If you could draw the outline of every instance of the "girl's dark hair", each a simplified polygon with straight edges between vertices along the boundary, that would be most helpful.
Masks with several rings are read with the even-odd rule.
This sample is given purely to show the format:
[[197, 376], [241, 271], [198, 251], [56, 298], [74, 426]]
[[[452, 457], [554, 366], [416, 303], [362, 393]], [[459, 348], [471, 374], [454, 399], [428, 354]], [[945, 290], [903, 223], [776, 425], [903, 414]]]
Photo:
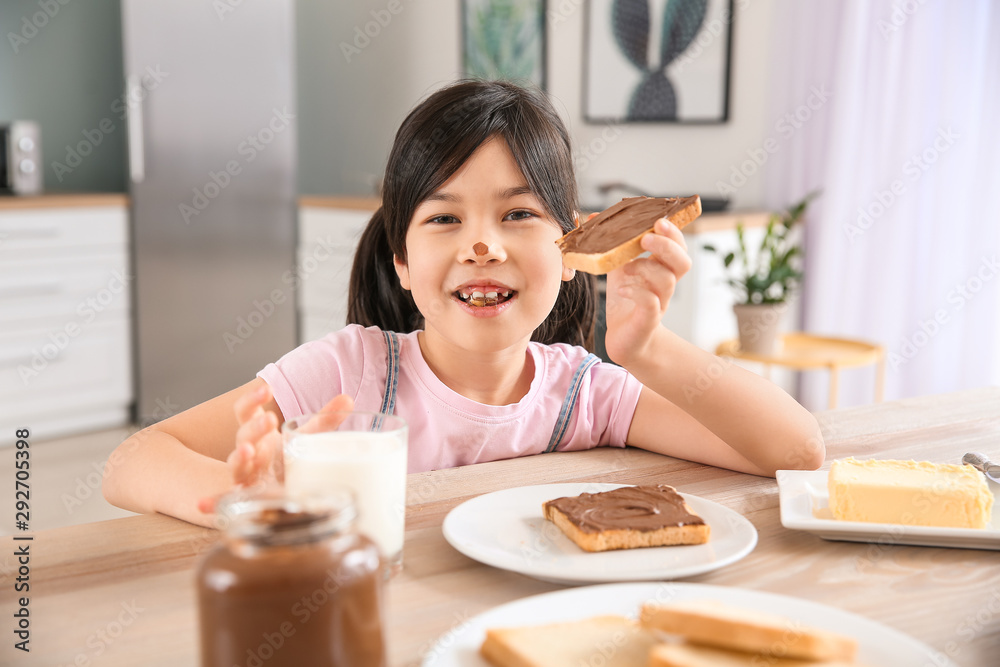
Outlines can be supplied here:
[[[410, 112], [398, 131], [388, 159], [382, 190], [382, 202], [363, 232], [355, 256], [350, 279], [348, 322], [404, 333], [423, 327], [423, 319], [409, 293], [401, 287], [393, 265], [393, 255], [406, 259], [405, 237], [411, 219], [418, 205], [442, 186], [486, 140], [496, 136], [504, 138], [531, 190], [565, 233], [574, 228], [577, 195], [568, 133], [549, 101], [542, 92], [499, 81], [463, 80], [435, 92]], [[562, 342], [592, 348], [596, 315], [596, 290], [594, 277], [578, 272], [572, 281], [561, 283], [559, 295], [550, 316], [533, 332], [532, 340], [548, 344]]]

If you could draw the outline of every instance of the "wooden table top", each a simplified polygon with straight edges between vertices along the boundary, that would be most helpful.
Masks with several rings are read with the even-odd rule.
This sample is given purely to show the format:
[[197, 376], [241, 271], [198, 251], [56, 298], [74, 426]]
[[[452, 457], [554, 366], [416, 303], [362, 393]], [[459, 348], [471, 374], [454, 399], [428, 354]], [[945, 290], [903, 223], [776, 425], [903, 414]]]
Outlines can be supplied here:
[[[963, 666], [997, 665], [1000, 660], [1000, 557], [993, 551], [823, 541], [812, 534], [788, 530], [780, 526], [776, 480], [718, 469], [632, 449], [603, 448], [586, 452], [548, 454], [409, 476], [404, 571], [387, 585], [390, 658], [392, 667], [417, 665], [438, 637], [492, 606], [562, 587], [483, 565], [458, 553], [442, 538], [441, 525], [448, 511], [470, 497], [508, 487], [559, 482], [670, 483], [682, 491], [715, 501], [744, 514], [757, 528], [760, 540], [754, 552], [735, 564], [684, 581], [769, 591], [824, 603], [867, 617], [912, 635]], [[3, 614], [0, 665], [185, 666], [198, 664], [194, 570], [200, 556], [218, 540], [217, 533], [164, 516], [142, 516], [38, 532], [30, 543], [30, 579], [31, 653], [14, 651], [11, 631], [16, 569], [11, 538], [4, 538], [0, 586]], [[1000, 388], [989, 388], [819, 413], [830, 459], [853, 456], [958, 462], [966, 451], [980, 451], [1000, 460]]]

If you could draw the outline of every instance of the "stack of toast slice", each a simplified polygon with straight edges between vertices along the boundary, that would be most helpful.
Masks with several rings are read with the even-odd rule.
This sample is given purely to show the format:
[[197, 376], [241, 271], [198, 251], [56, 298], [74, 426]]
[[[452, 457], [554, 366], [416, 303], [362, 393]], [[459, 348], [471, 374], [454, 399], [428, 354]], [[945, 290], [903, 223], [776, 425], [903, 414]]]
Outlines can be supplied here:
[[594, 665], [605, 667], [797, 667], [850, 667], [856, 665], [857, 642], [852, 638], [804, 625], [796, 620], [707, 600], [675, 602], [673, 604], [644, 604], [637, 623], [623, 616], [601, 616], [539, 626], [488, 629], [480, 652], [494, 667], [576, 667]]

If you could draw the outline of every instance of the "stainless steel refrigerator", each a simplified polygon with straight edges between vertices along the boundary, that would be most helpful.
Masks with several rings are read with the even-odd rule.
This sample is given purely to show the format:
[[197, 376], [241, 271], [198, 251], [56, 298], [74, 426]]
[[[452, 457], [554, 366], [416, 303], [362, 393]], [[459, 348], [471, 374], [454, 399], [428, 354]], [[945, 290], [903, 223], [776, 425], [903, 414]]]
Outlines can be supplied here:
[[296, 142], [294, 0], [234, 3], [193, 0], [122, 0], [125, 93], [116, 105], [127, 122], [134, 268], [137, 420], [141, 423], [156, 421], [252, 380], [256, 371], [294, 347], [297, 339], [293, 280], [296, 207]]

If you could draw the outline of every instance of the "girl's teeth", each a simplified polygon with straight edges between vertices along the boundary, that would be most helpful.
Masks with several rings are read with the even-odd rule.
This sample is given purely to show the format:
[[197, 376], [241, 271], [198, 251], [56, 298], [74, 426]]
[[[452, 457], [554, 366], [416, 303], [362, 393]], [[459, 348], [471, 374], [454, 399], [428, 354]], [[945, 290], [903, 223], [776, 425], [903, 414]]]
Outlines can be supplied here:
[[495, 306], [499, 304], [500, 297], [509, 298], [512, 294], [512, 290], [484, 292], [475, 290], [470, 293], [459, 292], [458, 296], [464, 301], [471, 305], [479, 307], [488, 306]]

